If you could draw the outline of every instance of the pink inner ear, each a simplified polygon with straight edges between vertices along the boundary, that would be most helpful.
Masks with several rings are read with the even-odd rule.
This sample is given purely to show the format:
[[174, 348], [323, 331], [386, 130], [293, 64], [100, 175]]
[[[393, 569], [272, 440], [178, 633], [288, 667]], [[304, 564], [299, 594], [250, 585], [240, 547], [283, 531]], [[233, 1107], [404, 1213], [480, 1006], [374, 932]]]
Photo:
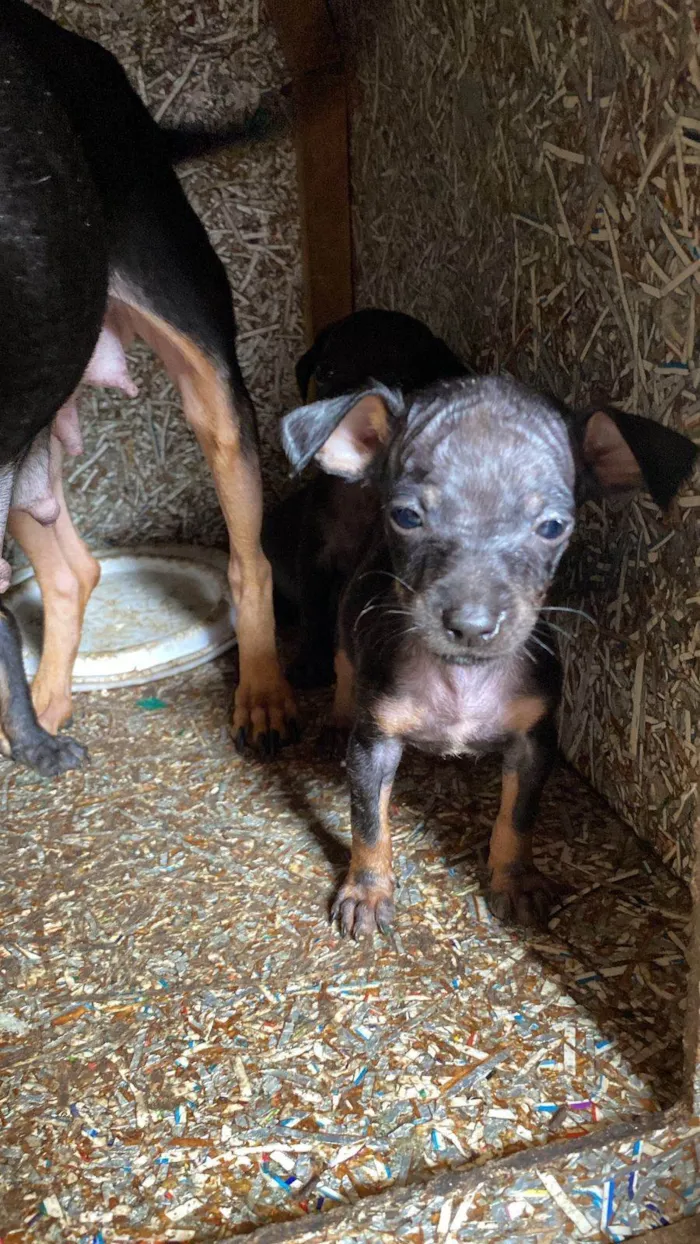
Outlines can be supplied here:
[[583, 444], [583, 456], [585, 461], [594, 471], [601, 486], [611, 488], [625, 488], [638, 487], [642, 482], [642, 473], [635, 457], [613, 419], [603, 411], [596, 411], [590, 417], [586, 425]]
[[330, 436], [316, 456], [318, 462], [329, 474], [337, 474], [347, 478], [359, 478], [367, 469], [379, 446], [387, 439], [389, 432], [389, 419], [387, 410], [381, 398], [375, 395], [368, 395], [357, 402]]
[[357, 438], [360, 444], [365, 447], [372, 450], [376, 449], [380, 442], [380, 439], [377, 433], [374, 429], [369, 429]]

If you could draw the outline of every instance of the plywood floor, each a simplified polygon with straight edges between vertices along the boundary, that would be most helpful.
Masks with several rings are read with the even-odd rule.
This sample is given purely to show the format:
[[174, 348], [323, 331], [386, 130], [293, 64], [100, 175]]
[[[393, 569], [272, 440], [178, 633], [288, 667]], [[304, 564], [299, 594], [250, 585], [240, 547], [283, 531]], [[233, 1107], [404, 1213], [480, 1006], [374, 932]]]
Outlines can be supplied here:
[[498, 796], [498, 765], [436, 762], [412, 753], [399, 775], [392, 814], [400, 889], [395, 933], [370, 945], [341, 941], [327, 923], [328, 903], [347, 856], [347, 798], [340, 766], [315, 760], [313, 743], [326, 701], [307, 700], [305, 740], [272, 768], [235, 756], [225, 728], [233, 674], [229, 658], [200, 672], [144, 688], [78, 697], [74, 731], [92, 750], [92, 767], [53, 784], [0, 763], [1, 854], [2, 1083], [0, 1108], [6, 1158], [0, 1176], [3, 1240], [215, 1240], [470, 1163], [659, 1108], [678, 1093], [688, 894], [573, 775], [562, 769], [549, 788], [541, 817], [540, 864], [575, 887], [578, 895], [540, 937], [506, 931], [490, 918], [480, 895], [480, 868]]

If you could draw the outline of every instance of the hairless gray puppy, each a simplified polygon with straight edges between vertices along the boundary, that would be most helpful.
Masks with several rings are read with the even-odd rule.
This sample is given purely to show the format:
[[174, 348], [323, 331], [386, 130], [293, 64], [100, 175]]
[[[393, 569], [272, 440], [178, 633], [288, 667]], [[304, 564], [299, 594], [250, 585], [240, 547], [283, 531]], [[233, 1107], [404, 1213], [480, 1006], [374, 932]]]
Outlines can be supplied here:
[[533, 924], [546, 921], [554, 885], [533, 865], [532, 832], [541, 792], [556, 755], [555, 713], [560, 697], [561, 672], [544, 606], [548, 589], [573, 530], [576, 502], [593, 487], [610, 492], [646, 487], [659, 505], [666, 507], [692, 467], [697, 452], [692, 441], [656, 422], [606, 406], [578, 413], [503, 376], [447, 379], [413, 395], [379, 385], [301, 407], [283, 419], [283, 441], [290, 460], [298, 470], [315, 458], [324, 471], [347, 480], [363, 480], [375, 496], [379, 514], [368, 543], [357, 551], [356, 566], [340, 602], [335, 723], [350, 730], [347, 761], [351, 797], [352, 851], [350, 870], [333, 907], [342, 931], [357, 936], [385, 928], [394, 913], [388, 800], [403, 750], [409, 745], [445, 756], [499, 751], [503, 758], [502, 796], [489, 851], [489, 904], [500, 918]]

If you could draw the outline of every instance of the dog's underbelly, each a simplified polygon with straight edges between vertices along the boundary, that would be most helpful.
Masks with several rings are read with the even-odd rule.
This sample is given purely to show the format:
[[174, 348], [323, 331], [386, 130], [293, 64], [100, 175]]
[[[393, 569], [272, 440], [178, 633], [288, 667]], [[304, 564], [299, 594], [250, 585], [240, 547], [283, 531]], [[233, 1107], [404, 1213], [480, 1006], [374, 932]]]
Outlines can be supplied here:
[[[130, 344], [119, 302], [111, 299], [95, 349], [77, 390], [56, 414], [50, 429], [71, 456], [79, 455], [83, 450], [77, 406], [78, 393], [83, 385], [118, 388], [132, 398], [139, 392], [129, 374], [124, 345]], [[56, 521], [59, 511], [59, 505], [53, 489], [50, 470], [49, 429], [44, 429], [35, 439], [14, 474], [10, 508], [27, 512], [43, 525], [49, 525]]]
[[428, 654], [410, 657], [396, 679], [396, 691], [380, 698], [374, 706], [373, 717], [383, 733], [400, 738], [422, 749], [444, 755], [456, 755], [468, 752], [477, 753], [497, 747], [509, 735], [517, 731], [530, 729], [544, 713], [546, 707], [540, 697], [524, 694], [522, 672], [518, 662], [478, 664], [466, 666], [446, 663]]

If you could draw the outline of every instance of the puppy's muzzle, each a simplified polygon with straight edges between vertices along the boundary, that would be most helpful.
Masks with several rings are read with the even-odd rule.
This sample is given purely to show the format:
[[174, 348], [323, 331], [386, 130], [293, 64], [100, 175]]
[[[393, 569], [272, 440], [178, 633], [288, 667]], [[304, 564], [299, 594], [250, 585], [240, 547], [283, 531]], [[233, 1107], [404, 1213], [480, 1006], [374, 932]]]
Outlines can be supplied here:
[[463, 647], [472, 647], [490, 644], [498, 635], [507, 617], [507, 612], [503, 607], [498, 610], [483, 603], [463, 605], [459, 608], [444, 609], [442, 615], [443, 628], [449, 640]]
[[416, 592], [409, 605], [415, 627], [431, 651], [448, 662], [463, 663], [504, 658], [525, 645], [537, 619], [541, 594], [514, 590], [509, 584], [502, 582], [477, 581], [475, 575], [466, 577], [459, 585], [442, 583], [425, 593]]

